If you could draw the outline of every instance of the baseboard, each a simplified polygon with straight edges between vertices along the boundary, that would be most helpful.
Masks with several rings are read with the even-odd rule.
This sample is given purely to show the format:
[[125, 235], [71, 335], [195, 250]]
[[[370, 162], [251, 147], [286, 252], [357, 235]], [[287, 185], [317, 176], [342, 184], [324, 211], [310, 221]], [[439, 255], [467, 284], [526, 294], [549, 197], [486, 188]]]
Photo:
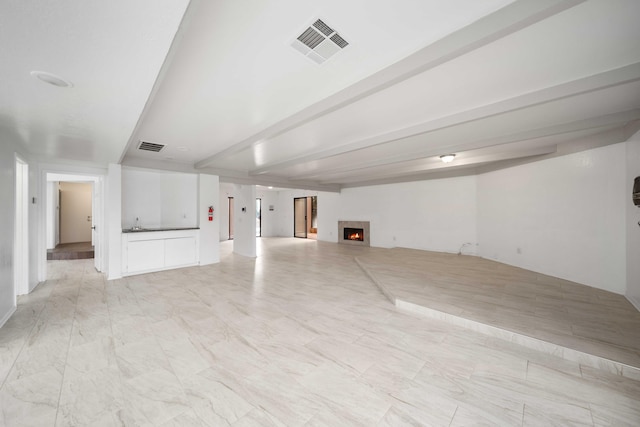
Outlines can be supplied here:
[[626, 299], [640, 312], [640, 299], [638, 298], [626, 295], [625, 294]]
[[15, 306], [13, 306], [9, 311], [0, 321], [0, 329], [6, 323], [15, 312], [17, 307]]

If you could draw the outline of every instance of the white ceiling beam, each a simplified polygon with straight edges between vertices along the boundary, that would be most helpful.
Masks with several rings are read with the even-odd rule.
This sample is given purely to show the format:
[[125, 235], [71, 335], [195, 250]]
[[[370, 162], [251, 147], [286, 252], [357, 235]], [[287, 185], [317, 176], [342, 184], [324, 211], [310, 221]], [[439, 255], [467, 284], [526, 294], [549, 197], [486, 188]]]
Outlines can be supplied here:
[[350, 183], [359, 182], [369, 179], [373, 176], [377, 179], [410, 175], [414, 175], [422, 172], [433, 171], [449, 168], [457, 169], [470, 166], [477, 167], [481, 165], [504, 160], [508, 160], [525, 157], [537, 156], [556, 152], [558, 146], [554, 145], [537, 147], [521, 150], [506, 150], [502, 152], [484, 153], [483, 150], [478, 150], [478, 153], [472, 154], [463, 158], [456, 158], [454, 164], [448, 164], [444, 163], [439, 159], [430, 158], [424, 159], [420, 159], [400, 164], [384, 166], [373, 170], [369, 169], [360, 169], [327, 176], [318, 181], [322, 183], [331, 183], [337, 180], [343, 183]]
[[325, 150], [318, 150], [307, 155], [273, 163], [251, 171], [252, 174], [261, 174], [307, 162], [350, 152], [375, 145], [391, 142], [462, 124], [480, 120], [514, 111], [600, 90], [640, 80], [640, 62], [615, 69], [515, 97], [488, 105], [429, 121], [413, 126], [335, 147]]
[[587, 0], [519, 0], [420, 50], [414, 54], [309, 107], [283, 120], [268, 127], [262, 131], [219, 152], [205, 158], [195, 164], [195, 168], [205, 168], [226, 157], [251, 147], [260, 141], [274, 137], [361, 99], [449, 61], [548, 18]]
[[[453, 144], [436, 148], [425, 147], [425, 149], [414, 151], [402, 151], [396, 155], [365, 162], [343, 166], [306, 173], [296, 174], [294, 179], [313, 179], [324, 176], [351, 170], [355, 168], [369, 168], [389, 164], [403, 162], [415, 159], [440, 155], [446, 152], [455, 153], [487, 147], [492, 147], [521, 141], [525, 141], [556, 136], [562, 136], [584, 130], [595, 130], [614, 125], [622, 125], [640, 118], [640, 109], [631, 110], [548, 127], [539, 128], [508, 135], [499, 135], [492, 138]], [[430, 133], [426, 133], [392, 142], [396, 144], [402, 142], [409, 142], [417, 138], [423, 138]]]

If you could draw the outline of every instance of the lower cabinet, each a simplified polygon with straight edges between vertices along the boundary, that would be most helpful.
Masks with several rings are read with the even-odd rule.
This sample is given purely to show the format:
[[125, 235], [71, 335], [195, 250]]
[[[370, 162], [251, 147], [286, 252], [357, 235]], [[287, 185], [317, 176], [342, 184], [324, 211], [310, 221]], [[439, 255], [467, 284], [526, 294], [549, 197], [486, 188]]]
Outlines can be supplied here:
[[122, 243], [123, 269], [123, 275], [131, 275], [182, 267], [197, 265], [199, 261], [199, 248], [198, 244], [199, 230], [172, 230], [170, 231], [163, 231], [123, 233]]

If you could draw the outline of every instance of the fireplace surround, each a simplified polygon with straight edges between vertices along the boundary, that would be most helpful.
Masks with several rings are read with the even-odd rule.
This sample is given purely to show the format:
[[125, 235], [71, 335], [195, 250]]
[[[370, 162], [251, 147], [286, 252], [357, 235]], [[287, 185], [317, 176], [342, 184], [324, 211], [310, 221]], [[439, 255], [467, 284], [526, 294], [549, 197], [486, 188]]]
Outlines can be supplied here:
[[364, 246], [370, 246], [370, 221], [338, 221], [338, 243], [351, 245]]

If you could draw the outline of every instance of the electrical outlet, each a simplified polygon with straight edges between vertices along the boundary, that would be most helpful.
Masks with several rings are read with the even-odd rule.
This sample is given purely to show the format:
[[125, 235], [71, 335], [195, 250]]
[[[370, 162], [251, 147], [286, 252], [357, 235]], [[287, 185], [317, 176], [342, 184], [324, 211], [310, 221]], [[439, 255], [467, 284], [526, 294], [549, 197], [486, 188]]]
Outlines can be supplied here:
[[522, 249], [519, 247], [516, 248], [516, 253], [518, 254], [522, 254]]

